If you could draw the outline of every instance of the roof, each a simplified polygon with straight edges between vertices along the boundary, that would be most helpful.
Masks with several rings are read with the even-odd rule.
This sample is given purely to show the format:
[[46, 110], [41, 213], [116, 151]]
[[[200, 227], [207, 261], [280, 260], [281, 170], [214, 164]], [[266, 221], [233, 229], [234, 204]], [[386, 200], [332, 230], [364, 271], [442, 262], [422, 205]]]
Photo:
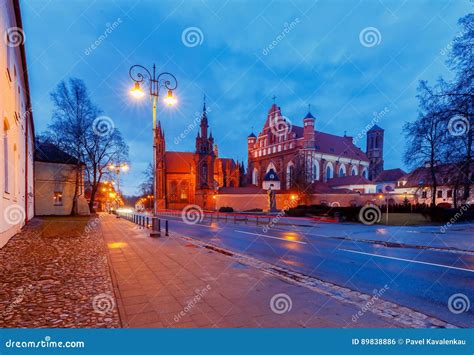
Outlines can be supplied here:
[[247, 137], [250, 138], [256, 138], [255, 134], [253, 132]]
[[[398, 181], [406, 181], [406, 184], [401, 187], [415, 187], [430, 186], [432, 182], [431, 172], [429, 167], [419, 167], [413, 171], [399, 178]], [[463, 174], [459, 174], [460, 168], [455, 164], [441, 164], [436, 167], [436, 173], [435, 173], [438, 186], [444, 186], [452, 184], [455, 178], [462, 178]], [[474, 161], [470, 166], [470, 172], [474, 174]]]
[[307, 118], [315, 119], [315, 118], [311, 113], [309, 110], [307, 114], [304, 118], [306, 119]]
[[372, 128], [368, 130], [368, 132], [373, 131], [384, 131], [384, 129], [383, 129], [377, 125], [375, 124], [371, 127]]
[[375, 180], [375, 182], [387, 182], [396, 181], [401, 177], [407, 174], [406, 172], [399, 168], [395, 168], [397, 169], [393, 169], [383, 170], [378, 176]]
[[55, 145], [46, 141], [45, 143], [41, 143], [37, 144], [35, 149], [34, 156], [35, 161], [45, 162], [52, 163], [67, 164], [76, 165], [80, 162], [76, 158], [63, 151]]
[[166, 173], [190, 173], [192, 167], [194, 163], [194, 158], [195, 154], [191, 152], [184, 152], [166, 151], [165, 155]]
[[328, 183], [320, 181], [316, 181], [312, 183], [312, 190], [314, 194], [353, 194], [357, 193], [353, 191], [352, 190], [343, 188], [344, 189], [334, 189], [330, 187]]
[[361, 149], [354, 145], [352, 137], [348, 136], [338, 136], [318, 131], [315, 131], [315, 145], [316, 151], [323, 153], [330, 154], [353, 159], [358, 160], [369, 161], [365, 153]]
[[362, 176], [354, 175], [356, 176], [348, 176], [338, 177], [328, 180], [328, 185], [332, 187], [333, 186], [357, 185], [372, 184], [374, 184], [373, 183]]
[[279, 177], [278, 176], [274, 170], [275, 169], [270, 169], [266, 174], [264, 177], [263, 181], [280, 181]]

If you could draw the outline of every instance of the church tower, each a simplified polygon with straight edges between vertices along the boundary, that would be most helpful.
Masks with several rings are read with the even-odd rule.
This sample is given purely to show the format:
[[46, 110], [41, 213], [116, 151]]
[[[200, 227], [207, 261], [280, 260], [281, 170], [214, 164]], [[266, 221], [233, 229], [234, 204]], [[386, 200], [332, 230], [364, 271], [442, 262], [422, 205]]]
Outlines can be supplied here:
[[375, 180], [378, 176], [384, 169], [383, 152], [384, 130], [375, 124], [367, 133], [366, 152], [367, 156], [369, 160], [369, 173], [368, 180]]
[[214, 169], [216, 156], [214, 149], [214, 139], [211, 132], [208, 137], [208, 127], [209, 129], [205, 100], [204, 102], [202, 115], [200, 125], [200, 129], [197, 135], [196, 140], [195, 164], [196, 168], [195, 172], [196, 176], [196, 203], [206, 209], [212, 208], [213, 202], [212, 200], [214, 192]]
[[161, 127], [161, 123], [159, 120], [154, 135], [154, 142], [156, 158], [155, 161], [156, 161], [155, 174], [157, 194], [157, 209], [163, 209], [167, 208], [166, 203], [166, 176], [165, 155], [166, 149], [164, 132]]

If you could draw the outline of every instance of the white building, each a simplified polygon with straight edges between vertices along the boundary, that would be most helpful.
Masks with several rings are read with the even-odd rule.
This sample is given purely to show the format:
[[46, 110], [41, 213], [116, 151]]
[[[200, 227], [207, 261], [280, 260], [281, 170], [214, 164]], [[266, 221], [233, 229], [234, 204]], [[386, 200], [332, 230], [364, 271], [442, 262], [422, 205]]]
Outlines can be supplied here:
[[1, 36], [0, 45], [0, 69], [2, 73], [0, 77], [0, 131], [0, 247], [4, 246], [9, 239], [21, 229], [34, 214], [33, 179], [34, 126], [32, 117], [24, 43], [25, 37], [23, 33], [20, 9], [18, 0], [2, 0], [0, 4], [0, 32]]

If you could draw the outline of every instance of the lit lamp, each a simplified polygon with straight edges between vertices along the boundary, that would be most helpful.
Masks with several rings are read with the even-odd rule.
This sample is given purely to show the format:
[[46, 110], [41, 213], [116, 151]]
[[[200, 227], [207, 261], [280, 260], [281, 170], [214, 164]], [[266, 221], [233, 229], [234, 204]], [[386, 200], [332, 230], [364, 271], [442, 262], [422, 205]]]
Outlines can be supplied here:
[[138, 99], [142, 98], [145, 94], [141, 88], [139, 82], [135, 82], [134, 86], [130, 91], [131, 95], [136, 98]]
[[172, 90], [168, 90], [168, 94], [167, 95], [163, 100], [168, 106], [172, 106], [176, 104], [177, 103], [177, 99], [173, 96], [173, 94]]

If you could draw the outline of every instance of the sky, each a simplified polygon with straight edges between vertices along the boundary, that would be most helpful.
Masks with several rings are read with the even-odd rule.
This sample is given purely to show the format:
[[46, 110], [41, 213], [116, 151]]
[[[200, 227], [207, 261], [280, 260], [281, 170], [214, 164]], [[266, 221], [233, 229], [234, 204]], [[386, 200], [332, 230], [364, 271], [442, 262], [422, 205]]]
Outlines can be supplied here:
[[142, 173], [152, 158], [152, 118], [151, 103], [148, 98], [138, 101], [131, 98], [129, 93], [132, 83], [128, 73], [131, 65], [140, 64], [150, 69], [155, 62], [159, 72], [171, 72], [177, 77], [178, 87], [175, 94], [180, 102], [174, 108], [159, 103], [158, 116], [165, 130], [167, 150], [180, 151], [194, 151], [197, 127], [194, 123], [201, 112], [204, 94], [207, 102], [209, 124], [219, 150], [219, 156], [247, 162], [247, 137], [252, 131], [257, 134], [263, 126], [274, 96], [284, 115], [295, 125], [301, 125], [309, 104], [316, 119], [316, 129], [333, 134], [354, 136], [356, 145], [365, 150], [365, 131], [374, 123], [385, 129], [384, 168], [405, 168], [403, 161], [405, 142], [402, 129], [405, 122], [414, 120], [417, 116], [416, 90], [419, 80], [435, 81], [439, 76], [451, 77], [446, 61], [452, 40], [459, 32], [458, 19], [474, 10], [474, 0], [440, 1], [339, 1], [283, 1], [191, 0], [185, 1], [87, 0], [26, 0], [21, 2], [30, 85], [36, 133], [44, 132], [50, 122], [52, 111], [50, 93], [60, 81], [73, 77], [84, 80], [94, 102], [122, 133], [130, 148], [130, 170], [122, 176], [121, 186], [125, 194], [135, 194], [142, 179]]

